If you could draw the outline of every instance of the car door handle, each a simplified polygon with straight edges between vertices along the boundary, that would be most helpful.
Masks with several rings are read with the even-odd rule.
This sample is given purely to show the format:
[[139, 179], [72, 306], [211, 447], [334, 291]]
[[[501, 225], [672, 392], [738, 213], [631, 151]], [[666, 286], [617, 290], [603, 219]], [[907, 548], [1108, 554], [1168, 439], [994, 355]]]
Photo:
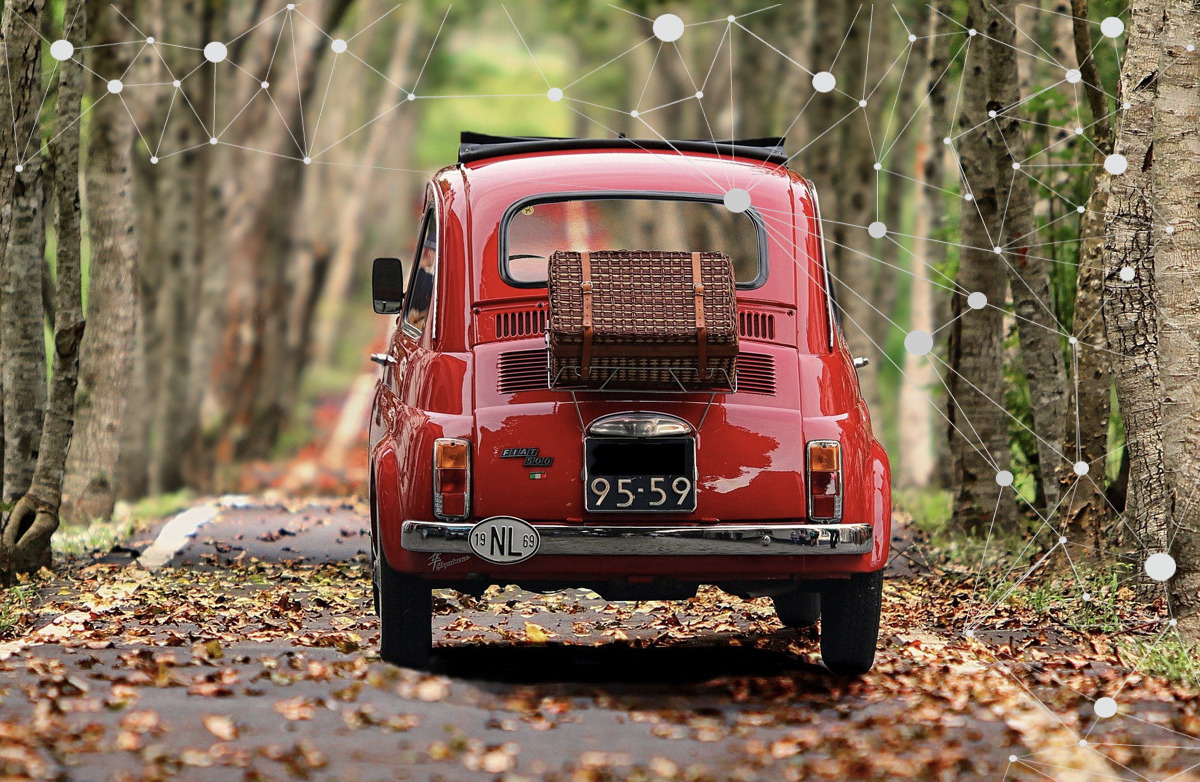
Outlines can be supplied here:
[[371, 361], [382, 366], [394, 365], [397, 363], [396, 359], [389, 354], [383, 353], [373, 353], [370, 357]]
[[853, 358], [853, 368], [861, 368], [869, 365], [870, 361], [870, 357], [857, 357]]

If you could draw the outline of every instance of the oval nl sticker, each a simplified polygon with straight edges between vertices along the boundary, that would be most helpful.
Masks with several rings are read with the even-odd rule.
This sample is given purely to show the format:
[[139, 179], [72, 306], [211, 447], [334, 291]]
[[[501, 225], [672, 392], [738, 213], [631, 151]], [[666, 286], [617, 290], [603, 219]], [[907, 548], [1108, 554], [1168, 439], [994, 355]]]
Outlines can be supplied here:
[[523, 561], [536, 554], [540, 546], [540, 535], [534, 527], [521, 519], [505, 516], [495, 516], [481, 521], [472, 528], [469, 534], [469, 543], [472, 550], [476, 555], [489, 562], [497, 564], [511, 564]]

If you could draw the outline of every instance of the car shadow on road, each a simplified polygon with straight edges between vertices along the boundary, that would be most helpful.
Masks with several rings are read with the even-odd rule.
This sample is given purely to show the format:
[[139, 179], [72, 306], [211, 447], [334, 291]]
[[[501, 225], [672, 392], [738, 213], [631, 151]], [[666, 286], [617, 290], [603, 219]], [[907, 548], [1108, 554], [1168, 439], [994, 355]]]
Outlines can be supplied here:
[[743, 636], [744, 645], [733, 645], [724, 638], [715, 637], [682, 645], [662, 646], [638, 646], [632, 643], [612, 642], [597, 646], [554, 644], [531, 646], [527, 644], [466, 644], [434, 648], [433, 672], [466, 680], [512, 684], [584, 683], [691, 684], [707, 682], [714, 679], [741, 676], [766, 677], [798, 674], [825, 678], [834, 676], [823, 667], [788, 653], [753, 646], [754, 637]]

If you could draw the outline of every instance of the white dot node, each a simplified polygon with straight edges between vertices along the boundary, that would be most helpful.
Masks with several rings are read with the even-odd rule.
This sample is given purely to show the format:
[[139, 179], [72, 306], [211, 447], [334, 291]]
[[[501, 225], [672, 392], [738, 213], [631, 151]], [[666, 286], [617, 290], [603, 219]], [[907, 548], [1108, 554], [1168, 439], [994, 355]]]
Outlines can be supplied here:
[[997, 484], [1003, 487], [1011, 486], [1014, 480], [1013, 475], [1009, 470], [1003, 470], [998, 472], [995, 479]]
[[998, 255], [1003, 255], [1003, 248], [999, 246], [995, 246], [994, 248], [993, 246], [993, 252]]
[[883, 222], [875, 221], [868, 226], [868, 234], [873, 238], [881, 238], [886, 235], [887, 231], [886, 225]]
[[304, 165], [311, 165], [312, 161], [312, 158], [306, 156], [303, 160]]
[[1076, 475], [1081, 476], [1087, 475], [1089, 473], [1090, 467], [1088, 463], [1084, 461], [1076, 461], [1073, 466], [1073, 470]]
[[1172, 556], [1164, 552], [1157, 552], [1146, 559], [1144, 566], [1145, 572], [1151, 579], [1162, 582], [1169, 579], [1176, 573], [1176, 562]]
[[219, 141], [217, 137], [211, 137], [209, 141], [210, 145], [216, 145], [220, 142]]
[[639, 111], [637, 110], [632, 110], [630, 113], [631, 117], [635, 118], [639, 117]]
[[214, 41], [206, 45], [204, 49], [204, 56], [209, 62], [216, 63], [224, 61], [228, 54], [227, 47], [221, 42]]
[[1074, 345], [1078, 344], [1078, 340], [1075, 336], [1070, 336], [1068, 341], [1070, 345]]
[[1174, 226], [1166, 226], [1164, 230], [1166, 231], [1164, 232], [1168, 234], [1172, 234], [1176, 231], [1175, 230]]
[[291, 11], [295, 9], [295, 4], [291, 3], [290, 2], [287, 6], [287, 10]]
[[348, 46], [346, 41], [342, 39], [334, 39], [331, 44], [331, 49], [335, 54], [339, 54], [343, 53], [347, 50]]
[[1123, 22], [1119, 17], [1111, 16], [1104, 19], [1101, 23], [1101, 31], [1104, 36], [1111, 38], [1116, 38], [1123, 34], [1125, 27]]
[[1082, 79], [1080, 70], [1076, 69], [1070, 69], [1065, 72], [1065, 79], [1068, 83], [1073, 84], [1078, 83]]
[[973, 201], [973, 194], [969, 193], [968, 193], [964, 195], [964, 200], [969, 201]]
[[1065, 545], [1067, 542], [1067, 538], [1064, 536], [1060, 536], [1057, 542], [1061, 545]]
[[1136, 274], [1135, 270], [1132, 267], [1126, 266], [1120, 269], [1119, 274], [1120, 279], [1125, 282], [1130, 282], [1135, 278]]
[[1010, 755], [1009, 757], [1009, 761], [1010, 763], [1014, 763], [1018, 761], [1018, 757], [1015, 755]]
[[858, 102], [859, 107], [864, 108], [868, 105], [866, 100], [861, 98]]
[[150, 161], [151, 164], [156, 164], [159, 162], [159, 158], [156, 156], [151, 156]]
[[969, 638], [973, 638], [975, 635], [975, 631], [972, 629], [968, 629], [964, 631], [964, 635]]
[[1196, 45], [1188, 43], [1185, 48], [1188, 52], [1192, 52], [1195, 50], [1195, 46]]
[[1112, 175], [1122, 175], [1127, 169], [1128, 163], [1125, 157], [1120, 154], [1114, 153], [1106, 157], [1104, 163], [1104, 167], [1107, 172]]
[[1097, 717], [1102, 718], [1108, 718], [1114, 716], [1117, 711], [1117, 705], [1114, 699], [1110, 697], [1102, 697], [1095, 702], [1093, 706], [1094, 711]]
[[984, 308], [987, 304], [988, 300], [986, 294], [979, 292], [972, 292], [967, 298], [968, 307], [977, 310]]
[[989, 118], [994, 118], [997, 116], [997, 112], [994, 110], [989, 110], [988, 113]]
[[945, 145], [949, 145], [952, 143], [952, 139], [948, 136], [943, 138], [943, 142]]
[[19, 173], [23, 173], [24, 169], [23, 165], [19, 164], [15, 166], [15, 172], [19, 174]]
[[1076, 209], [1077, 213], [1082, 214], [1086, 213], [1086, 206], [1084, 205], [1079, 205]]
[[1081, 599], [1085, 602], [1090, 602], [1092, 596], [1088, 593], [1083, 593], [1081, 597]]
[[1078, 126], [1074, 128], [1074, 133], [1077, 135], [1083, 135], [1084, 131], [1084, 128]]
[[260, 87], [265, 90], [268, 89], [270, 85], [268, 81], [262, 81]]
[[969, 29], [968, 33], [970, 37], [975, 37], [978, 33], [978, 31], [974, 28], [970, 28], [972, 29]]
[[563, 92], [561, 88], [554, 87], [547, 91], [547, 95], [548, 99], [553, 102], [561, 101], [563, 97]]
[[922, 330], [914, 330], [905, 337], [904, 344], [906, 351], [911, 354], [921, 356], [928, 354], [933, 348], [933, 338], [930, 333]]
[[695, 94], [695, 98], [699, 99], [703, 99], [704, 95], [703, 91], [698, 90]]
[[877, 162], [873, 164], [873, 169], [876, 171], [880, 171], [882, 168], [882, 164]]
[[1169, 620], [1168, 625], [1171, 627], [1176, 627], [1178, 623], [1178, 619], [1173, 618]]
[[409, 93], [406, 98], [409, 101], [413, 101], [415, 100], [417, 96], [413, 93]]
[[917, 36], [914, 34], [910, 33], [908, 37], [909, 43], [914, 42], [917, 40]]
[[151, 45], [155, 44], [156, 40], [153, 36], [146, 38], [146, 44]]
[[673, 42], [679, 39], [684, 33], [684, 24], [682, 19], [678, 16], [674, 14], [664, 14], [657, 17], [653, 24], [653, 32], [656, 37], [665, 42]]
[[736, 188], [730, 190], [724, 194], [723, 202], [725, 207], [731, 212], [736, 213], [742, 213], [748, 210], [751, 205], [751, 200], [749, 192], [740, 188]]
[[173, 87], [177, 89], [181, 87], [181, 81], [179, 80], [175, 80], [172, 82], [173, 86]]
[[50, 53], [53, 58], [58, 61], [65, 61], [70, 59], [74, 53], [74, 46], [70, 41], [63, 39], [53, 42], [50, 48]]
[[1088, 743], [1086, 739], [1080, 739], [1078, 743], [1080, 747], [1085, 747], [1089, 744]]
[[737, 18], [732, 14], [727, 16], [727, 21], [730, 22], [734, 22]]
[[118, 80], [110, 80], [107, 85], [108, 92], [112, 94], [118, 94], [122, 92], [124, 88], [122, 81]]
[[833, 74], [828, 71], [822, 71], [815, 74], [812, 79], [813, 88], [818, 92], [827, 93], [833, 90], [836, 85], [836, 79]]
[[1014, 170], [1018, 170], [1021, 168], [1021, 164], [1019, 162], [1015, 162], [1011, 165]]
[[1128, 102], [1123, 102], [1121, 107], [1126, 110], [1130, 108], [1131, 106], [1132, 105]]

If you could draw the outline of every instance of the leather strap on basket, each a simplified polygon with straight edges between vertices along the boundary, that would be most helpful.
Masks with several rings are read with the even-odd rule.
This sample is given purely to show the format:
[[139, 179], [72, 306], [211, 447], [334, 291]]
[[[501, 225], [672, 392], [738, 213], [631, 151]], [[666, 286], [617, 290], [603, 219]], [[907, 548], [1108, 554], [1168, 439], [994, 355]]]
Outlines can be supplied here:
[[701, 253], [697, 252], [691, 252], [693, 289], [697, 338], [698, 370], [698, 380], [708, 379], [707, 352], [707, 330], [704, 305], [704, 298], [705, 288], [703, 283], [702, 272]]
[[591, 274], [590, 252], [585, 251], [580, 254], [581, 270], [582, 318], [581, 374], [586, 380], [590, 375], [590, 365], [592, 344], [594, 332], [593, 311], [593, 288]]

